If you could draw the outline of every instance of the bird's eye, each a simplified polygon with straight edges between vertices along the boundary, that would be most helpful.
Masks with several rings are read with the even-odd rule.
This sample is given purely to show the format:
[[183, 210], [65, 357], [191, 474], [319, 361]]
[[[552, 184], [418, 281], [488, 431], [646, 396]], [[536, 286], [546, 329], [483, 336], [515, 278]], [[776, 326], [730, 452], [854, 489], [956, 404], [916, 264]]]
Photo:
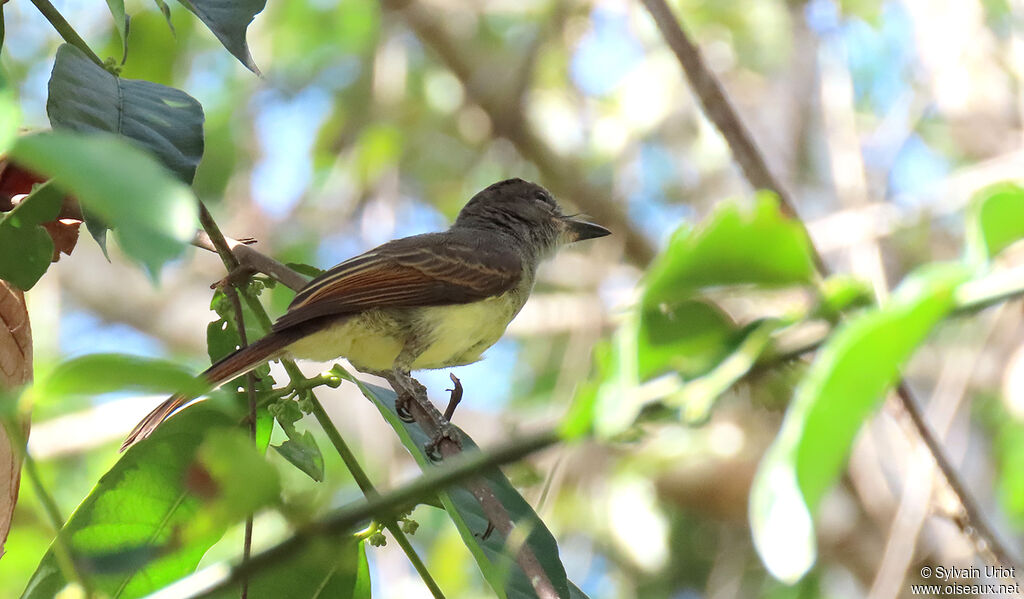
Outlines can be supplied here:
[[537, 192], [534, 197], [534, 199], [548, 206], [549, 207], [553, 205], [553, 201], [543, 192]]

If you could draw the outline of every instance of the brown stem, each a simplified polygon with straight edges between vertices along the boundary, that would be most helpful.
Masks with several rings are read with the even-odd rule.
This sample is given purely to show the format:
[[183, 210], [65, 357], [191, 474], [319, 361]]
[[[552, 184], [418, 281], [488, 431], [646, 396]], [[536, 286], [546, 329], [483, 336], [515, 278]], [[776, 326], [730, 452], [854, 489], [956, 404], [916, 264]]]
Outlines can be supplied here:
[[496, 134], [509, 140], [522, 156], [534, 164], [539, 171], [546, 186], [558, 195], [567, 198], [596, 221], [602, 223], [623, 239], [626, 255], [635, 265], [644, 266], [652, 260], [655, 253], [648, 237], [631, 222], [622, 205], [614, 200], [606, 186], [599, 186], [588, 183], [582, 164], [568, 156], [560, 155], [541, 139], [527, 119], [513, 86], [493, 86], [481, 77], [485, 68], [468, 60], [474, 53], [463, 51], [456, 43], [434, 11], [409, 0], [381, 0], [382, 7], [403, 19], [423, 43], [431, 49], [467, 90], [467, 96], [487, 114]]

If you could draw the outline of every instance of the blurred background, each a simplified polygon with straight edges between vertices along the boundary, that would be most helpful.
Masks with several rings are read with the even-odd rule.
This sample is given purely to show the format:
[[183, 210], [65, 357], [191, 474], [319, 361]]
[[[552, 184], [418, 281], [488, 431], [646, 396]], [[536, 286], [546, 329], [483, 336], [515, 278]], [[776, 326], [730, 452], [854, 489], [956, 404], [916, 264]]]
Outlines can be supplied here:
[[[179, 87], [201, 101], [206, 113], [206, 151], [194, 185], [230, 237], [256, 237], [259, 249], [282, 260], [326, 267], [392, 238], [444, 228], [472, 194], [496, 180], [516, 176], [542, 183], [571, 211], [586, 212], [616, 235], [565, 251], [543, 269], [533, 298], [485, 360], [456, 370], [467, 391], [455, 421], [482, 445], [557, 422], [592, 369], [592, 351], [622, 320], [646, 266], [674, 229], [705, 217], [721, 199], [752, 196], [721, 137], [701, 113], [676, 61], [641, 4], [624, 0], [384, 0], [271, 0], [249, 29], [248, 41], [263, 78], [252, 76], [181, 5], [171, 5], [172, 31], [152, 2], [126, 1], [132, 20], [124, 75]], [[669, 2], [723, 83], [775, 172], [794, 195], [819, 250], [833, 269], [868, 280], [880, 297], [914, 265], [961, 254], [964, 208], [971, 193], [987, 183], [1019, 177], [1024, 165], [1024, 4], [1016, 0], [679, 1]], [[558, 539], [569, 577], [593, 598], [908, 597], [920, 563], [975, 565], [975, 549], [949, 520], [947, 491], [903, 416], [884, 409], [861, 431], [842, 484], [826, 498], [820, 516], [818, 565], [797, 587], [772, 581], [752, 549], [746, 514], [749, 484], [759, 458], [775, 434], [791, 389], [785, 373], [730, 391], [701, 426], [656, 423], [631, 443], [558, 447], [506, 470]], [[204, 368], [211, 284], [224, 276], [219, 258], [196, 249], [164, 271], [156, 286], [111, 248], [110, 262], [85, 234], [76, 252], [60, 261], [29, 294], [38, 376], [64, 358], [102, 350], [166, 357]], [[1007, 539], [1024, 532], [1024, 326], [1019, 301], [946, 324], [914, 360], [908, 374], [972, 489]], [[160, 399], [119, 396], [52, 399], [35, 406], [30, 447], [66, 515], [117, 458], [120, 438]], [[46, 86], [59, 38], [29, 2], [5, 4], [6, 39], [0, 63], [19, 88], [26, 127], [46, 129]], [[414, 477], [419, 471], [371, 405], [347, 385], [321, 398], [381, 489]], [[446, 515], [422, 506], [413, 515], [423, 524], [413, 540], [450, 597], [492, 597]], [[0, 598], [19, 595], [52, 537], [30, 488], [24, 484], [6, 554], [0, 562]], [[326, 451], [327, 480], [320, 485], [282, 464], [289, 495], [321, 512], [361, 496], [337, 457]], [[427, 591], [393, 543], [368, 551], [376, 598], [427, 597]], [[97, 0], [62, 0], [54, 3], [101, 57], [120, 57], [120, 43], [105, 5]], [[229, 534], [203, 561], [208, 573], [239, 551], [241, 530]], [[266, 515], [256, 521], [256, 546], [267, 546], [286, 532], [283, 519]], [[447, 399], [448, 372], [421, 375], [435, 400]], [[273, 315], [282, 313], [291, 293], [279, 288], [266, 295]]]

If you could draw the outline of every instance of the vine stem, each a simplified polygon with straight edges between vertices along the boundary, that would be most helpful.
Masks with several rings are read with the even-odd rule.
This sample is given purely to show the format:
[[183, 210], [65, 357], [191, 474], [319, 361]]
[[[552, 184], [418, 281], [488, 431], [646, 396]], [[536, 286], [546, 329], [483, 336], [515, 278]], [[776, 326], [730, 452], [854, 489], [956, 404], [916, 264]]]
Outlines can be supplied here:
[[95, 63], [101, 67], [106, 68], [102, 60], [92, 50], [85, 41], [53, 5], [47, 0], [30, 0], [39, 11], [51, 24], [66, 42], [76, 47], [82, 51]]
[[[664, 0], [640, 0], [650, 13], [667, 44], [674, 53], [702, 106], [706, 116], [720, 131], [749, 183], [755, 188], [770, 190], [778, 196], [784, 211], [801, 224], [791, 196], [773, 175], [752, 137], [743, 124], [715, 75], [707, 67], [698, 48], [693, 44]], [[964, 521], [957, 523], [965, 535], [982, 543], [998, 561], [1018, 572], [1022, 570], [1015, 556], [996, 534], [958, 473], [924, 415], [919, 403], [905, 381], [900, 380], [896, 386], [897, 395], [921, 438], [932, 454], [936, 464], [964, 510]], [[827, 277], [831, 273], [812, 243], [811, 246], [819, 274]]]

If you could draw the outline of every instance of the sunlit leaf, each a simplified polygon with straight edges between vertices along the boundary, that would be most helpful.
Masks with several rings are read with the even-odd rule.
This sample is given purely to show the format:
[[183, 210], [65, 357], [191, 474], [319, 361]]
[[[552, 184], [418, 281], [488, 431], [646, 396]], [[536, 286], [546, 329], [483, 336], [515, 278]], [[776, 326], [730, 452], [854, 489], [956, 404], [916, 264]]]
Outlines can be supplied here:
[[40, 225], [55, 219], [59, 213], [64, 193], [53, 184], [49, 183], [39, 186], [8, 213], [0, 213], [0, 279], [8, 281], [24, 291], [30, 289], [48, 269], [53, 255], [54, 245], [50, 235]]
[[838, 476], [856, 433], [896, 379], [902, 366], [937, 323], [954, 307], [954, 291], [966, 278], [966, 268], [958, 264], [933, 264], [909, 276], [884, 306], [864, 313], [848, 321], [835, 332], [820, 352], [796, 391], [778, 436], [760, 465], [751, 494], [750, 513], [755, 545], [768, 570], [780, 580], [791, 582], [800, 578], [813, 564], [815, 550], [812, 514], [826, 491]]
[[11, 152], [16, 161], [41, 174], [52, 177], [61, 188], [77, 197], [81, 204], [111, 225], [124, 252], [141, 263], [154, 275], [163, 263], [180, 255], [193, 236], [198, 222], [198, 208], [191, 191], [148, 155], [114, 135], [97, 133], [87, 135], [53, 132], [20, 137]]
[[[311, 598], [350, 599], [367, 599], [371, 598], [369, 570], [363, 542], [350, 537], [343, 540], [331, 539], [314, 539], [298, 551], [260, 570], [249, 578], [248, 595], [249, 599]], [[202, 599], [237, 599], [240, 595], [240, 589], [238, 584], [218, 592], [198, 595]]]
[[68, 129], [84, 133], [104, 132], [122, 135], [153, 154], [162, 164], [184, 182], [191, 183], [203, 152], [203, 110], [198, 102], [183, 91], [148, 81], [119, 78], [94, 63], [74, 46], [64, 44], [59, 47], [49, 83], [47, 113], [54, 129]]
[[709, 302], [694, 299], [659, 307], [641, 307], [637, 338], [638, 374], [640, 381], [674, 370], [686, 379], [704, 374], [726, 356], [742, 337], [740, 330], [724, 312]]
[[[536, 598], [537, 594], [526, 575], [507, 549], [507, 541], [499, 531], [495, 530], [484, 540], [483, 535], [488, 529], [488, 519], [468, 487], [460, 485], [439, 493], [441, 501], [492, 589], [501, 597], [512, 599]], [[560, 596], [569, 596], [569, 586], [559, 555], [556, 541], [532, 508], [497, 468], [483, 474], [475, 480], [486, 484], [505, 508], [518, 529], [529, 531], [526, 543], [540, 562], [549, 579]], [[395, 430], [403, 444], [425, 472], [435, 466], [423, 449], [430, 440], [416, 424], [403, 422], [394, 410], [396, 396], [392, 390], [357, 382], [364, 395], [373, 402], [385, 419]], [[457, 427], [452, 427], [459, 434], [464, 452], [478, 451], [476, 444]]]
[[747, 334], [731, 354], [720, 362], [709, 372], [693, 380], [687, 381], [679, 391], [666, 398], [663, 402], [668, 406], [681, 408], [683, 419], [691, 424], [707, 420], [714, 401], [748, 373], [768, 347], [773, 333], [782, 325], [776, 321], [765, 321], [749, 327]]
[[765, 192], [761, 192], [753, 209], [745, 209], [735, 202], [722, 202], [709, 220], [696, 229], [685, 227], [672, 236], [667, 249], [652, 264], [647, 276], [644, 304], [651, 307], [684, 299], [695, 289], [703, 287], [742, 284], [755, 284], [763, 286], [779, 286], [808, 283], [813, 280], [815, 270], [810, 243], [802, 225], [781, 213], [776, 197]]
[[[79, 571], [88, 576], [94, 588], [112, 597], [126, 598], [146, 595], [192, 572], [204, 554], [234, 522], [225, 520], [202, 536], [185, 539], [184, 532], [209, 504], [201, 493], [216, 493], [217, 483], [213, 478], [204, 491], [193, 470], [199, 448], [204, 442], [237, 427], [235, 420], [203, 403], [184, 410], [158, 428], [150, 437], [132, 446], [102, 478], [73, 514], [62, 531]], [[63, 576], [52, 549], [43, 559], [25, 590], [24, 599], [52, 599], [69, 581]]]
[[256, 15], [264, 9], [267, 0], [178, 0], [181, 4], [197, 15], [202, 22], [209, 28], [228, 51], [253, 72], [259, 74], [259, 70], [252, 59], [246, 40], [246, 30]]
[[276, 469], [268, 463], [247, 434], [241, 430], [228, 430], [206, 439], [199, 448], [196, 461], [190, 466], [187, 488], [204, 500], [204, 508], [187, 526], [183, 534], [183, 539], [200, 538], [222, 529], [224, 522], [235, 522], [243, 520], [250, 514], [265, 506], [275, 503], [280, 495], [280, 484]]
[[1014, 183], [1000, 183], [988, 187], [978, 192], [973, 198], [968, 227], [968, 250], [972, 257], [988, 261], [1009, 245], [1024, 238], [1024, 188]]
[[58, 397], [78, 394], [89, 395], [125, 390], [152, 393], [168, 393], [182, 392], [197, 394], [208, 390], [208, 384], [197, 380], [192, 372], [173, 362], [151, 358], [122, 354], [97, 353], [88, 354], [63, 362], [37, 384], [36, 392], [50, 396]]
[[[1, 68], [0, 71], [0, 155], [6, 153], [14, 141], [20, 123], [21, 117], [14, 89], [9, 84]], [[0, 47], [2, 47], [3, 37], [3, 31], [2, 4], [0, 4]]]

